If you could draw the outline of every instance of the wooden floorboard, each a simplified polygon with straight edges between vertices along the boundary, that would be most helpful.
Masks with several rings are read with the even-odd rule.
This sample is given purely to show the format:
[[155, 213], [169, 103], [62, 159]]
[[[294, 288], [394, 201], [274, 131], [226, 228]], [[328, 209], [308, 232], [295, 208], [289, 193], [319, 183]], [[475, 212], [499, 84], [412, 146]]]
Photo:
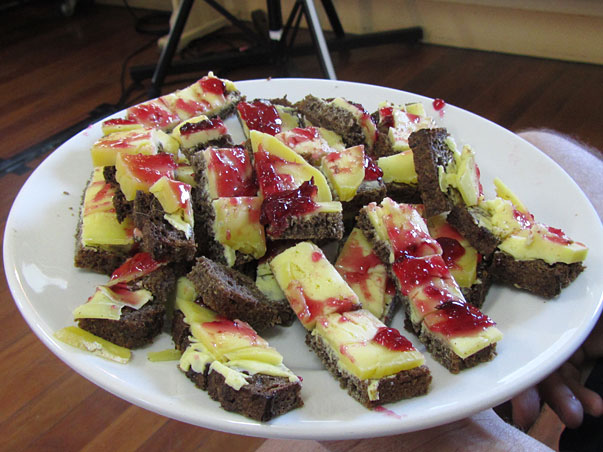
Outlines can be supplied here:
[[[144, 45], [148, 47], [128, 61], [128, 65], [154, 63], [159, 55], [152, 36], [136, 33], [134, 19], [125, 8], [96, 5], [79, 11], [75, 16], [66, 19], [58, 14], [55, 2], [32, 1], [0, 13], [0, 97], [3, 107], [0, 111], [0, 158], [7, 159], [84, 119], [100, 104], [117, 102], [121, 94], [120, 77], [125, 60]], [[603, 110], [603, 67], [597, 66], [427, 45], [390, 44], [332, 55], [339, 79], [387, 86], [431, 97], [438, 97], [493, 121], [515, 132], [527, 128], [550, 128], [567, 134], [598, 149], [603, 149], [603, 128], [600, 123]], [[119, 450], [117, 436], [133, 436], [122, 447], [132, 450], [223, 450], [225, 444], [236, 445], [233, 450], [252, 451], [263, 441], [215, 432], [167, 419], [129, 404], [96, 387], [73, 372], [46, 350], [20, 316], [3, 281], [0, 323], [3, 333], [0, 339], [0, 380], [4, 382], [0, 392], [0, 450], [78, 450], [87, 446], [97, 450]], [[13, 199], [31, 171], [41, 160], [36, 158], [22, 174], [9, 174], [1, 177], [0, 212], [4, 225]], [[250, 68], [240, 68], [220, 74], [238, 80], [278, 75], [277, 67], [257, 66]], [[306, 56], [292, 60], [299, 72], [307, 77], [321, 77], [316, 57]], [[169, 91], [187, 84], [211, 68], [205, 68], [194, 74], [168, 77], [165, 90]], [[129, 101], [145, 94], [143, 89], [135, 92]], [[208, 49], [222, 44], [208, 41]]]

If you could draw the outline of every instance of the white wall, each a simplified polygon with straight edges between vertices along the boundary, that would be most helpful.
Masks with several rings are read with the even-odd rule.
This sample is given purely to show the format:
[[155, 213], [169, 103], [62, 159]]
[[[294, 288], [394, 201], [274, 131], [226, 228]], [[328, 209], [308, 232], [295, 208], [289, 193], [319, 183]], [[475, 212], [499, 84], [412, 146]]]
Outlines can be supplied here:
[[[603, 1], [599, 0], [333, 0], [345, 30], [351, 33], [360, 33], [400, 28], [417, 25], [424, 28], [424, 42], [459, 47], [576, 61], [603, 64]], [[240, 18], [249, 19], [251, 10], [265, 8], [266, 0], [221, 0], [222, 4]], [[169, 8], [170, 0], [129, 0], [132, 6], [162, 5]], [[315, 0], [324, 27], [328, 29], [328, 23], [322, 9], [320, 0]], [[283, 0], [283, 13], [286, 18], [294, 0]], [[203, 23], [203, 14], [191, 18], [191, 22]], [[101, 3], [121, 4], [121, 0], [97, 0]]]

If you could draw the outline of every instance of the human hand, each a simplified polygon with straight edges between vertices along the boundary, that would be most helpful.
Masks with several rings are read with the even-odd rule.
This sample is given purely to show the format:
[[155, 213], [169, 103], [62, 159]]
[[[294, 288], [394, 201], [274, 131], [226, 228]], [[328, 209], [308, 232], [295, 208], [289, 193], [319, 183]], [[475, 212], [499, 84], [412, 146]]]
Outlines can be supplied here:
[[447, 451], [470, 450], [474, 452], [493, 452], [515, 450], [527, 450], [535, 452], [544, 451], [552, 451], [548, 447], [503, 421], [491, 408], [461, 420], [429, 429], [385, 437], [350, 440], [328, 441], [298, 440], [284, 440], [270, 439], [265, 441], [256, 452], [279, 452], [283, 450], [293, 450], [300, 452], [414, 452], [428, 450]]
[[603, 356], [603, 317], [600, 317], [592, 332], [582, 345], [567, 362], [536, 386], [529, 388], [511, 400], [513, 423], [524, 430], [529, 429], [539, 415], [541, 402], [546, 402], [568, 428], [576, 428], [581, 425], [585, 413], [597, 417], [603, 415], [603, 399], [599, 394], [585, 387], [582, 381], [582, 372], [589, 364]]

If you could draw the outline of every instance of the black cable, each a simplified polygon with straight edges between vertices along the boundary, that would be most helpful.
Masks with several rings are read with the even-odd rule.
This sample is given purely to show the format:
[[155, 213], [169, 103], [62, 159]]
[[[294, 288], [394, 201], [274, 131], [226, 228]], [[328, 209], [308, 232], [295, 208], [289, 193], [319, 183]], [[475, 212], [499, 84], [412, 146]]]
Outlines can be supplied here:
[[126, 8], [135, 21], [135, 29], [137, 33], [158, 36], [162, 36], [168, 34], [170, 30], [169, 20], [172, 15], [168, 12], [159, 12], [149, 13], [142, 16], [138, 16], [132, 7], [129, 5], [128, 0], [122, 0]]
[[120, 80], [121, 93], [120, 98], [117, 103], [117, 106], [122, 107], [126, 104], [127, 98], [132, 91], [138, 86], [143, 87], [135, 82], [131, 83], [127, 89], [126, 86], [126, 75], [128, 63], [137, 55], [141, 53], [150, 47], [155, 44], [156, 40], [152, 39], [128, 55], [123, 62], [121, 71]]

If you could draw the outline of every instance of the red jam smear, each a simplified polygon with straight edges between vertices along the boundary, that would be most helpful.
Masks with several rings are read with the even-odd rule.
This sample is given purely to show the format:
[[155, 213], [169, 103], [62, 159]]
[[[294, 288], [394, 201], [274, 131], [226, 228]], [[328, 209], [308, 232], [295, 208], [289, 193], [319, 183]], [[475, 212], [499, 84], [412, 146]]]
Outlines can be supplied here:
[[441, 303], [453, 301], [457, 301], [462, 302], [458, 297], [450, 292], [447, 288], [437, 287], [431, 282], [427, 284], [422, 288], [423, 295], [424, 293], [429, 300]]
[[170, 111], [164, 104], [159, 104], [160, 100], [154, 100], [139, 105], [128, 108], [127, 115], [129, 119], [133, 119], [147, 126], [160, 128], [163, 129], [168, 128], [175, 123], [180, 122], [179, 116], [175, 113]]
[[372, 138], [373, 143], [377, 141], [378, 132], [375, 124], [372, 117], [369, 113], [361, 104], [347, 101], [352, 105], [358, 109], [361, 113], [360, 122], [361, 126], [368, 130], [374, 129], [374, 134]]
[[178, 201], [179, 207], [183, 209], [187, 208], [190, 204], [191, 198], [191, 186], [186, 183], [174, 180], [169, 180], [169, 186]]
[[365, 174], [364, 181], [370, 181], [381, 180], [383, 176], [383, 170], [379, 167], [371, 156], [364, 154], [364, 164]]
[[130, 125], [139, 124], [137, 123], [139, 122], [132, 118], [117, 118], [113, 119], [110, 119], [103, 122], [103, 125], [108, 126]]
[[257, 333], [248, 323], [238, 320], [221, 319], [210, 322], [204, 322], [202, 325], [203, 329], [210, 331], [215, 334], [226, 334], [235, 335], [248, 338], [252, 344], [256, 344], [260, 338]]
[[476, 308], [466, 303], [458, 301], [447, 301], [438, 306], [436, 315], [443, 319], [430, 326], [431, 331], [443, 334], [445, 336], [450, 337], [471, 335], [484, 330], [495, 325], [495, 322]]
[[386, 283], [385, 292], [387, 295], [394, 296], [396, 293], [396, 288], [394, 280], [389, 275], [386, 279]]
[[[130, 289], [125, 283], [119, 283], [106, 287], [113, 295], [116, 298], [120, 301], [136, 309], [140, 308], [140, 306], [144, 299], [140, 293], [136, 293], [135, 291]], [[112, 306], [116, 308], [118, 306]]]
[[304, 293], [304, 290], [299, 281], [292, 281], [287, 288], [292, 309], [293, 309], [301, 322], [306, 325], [331, 313], [343, 313], [358, 309], [359, 306], [356, 300], [345, 297], [341, 298], [330, 297], [324, 300], [316, 300], [309, 297]]
[[545, 235], [546, 239], [554, 243], [557, 243], [563, 245], [568, 245], [572, 243], [572, 240], [568, 238], [562, 230], [557, 228], [551, 227], [546, 227], [549, 234]]
[[131, 155], [125, 154], [121, 156], [125, 163], [136, 178], [150, 186], [159, 180], [163, 175], [170, 179], [174, 179], [175, 170], [178, 166], [171, 154], [158, 154], [154, 155], [134, 154]]
[[179, 98], [175, 101], [174, 106], [175, 108], [184, 112], [189, 117], [197, 116], [206, 112], [211, 109], [211, 105], [208, 101], [204, 100], [198, 100], [186, 99]]
[[463, 238], [456, 228], [446, 222], [445, 222], [438, 226], [434, 234], [433, 235], [438, 237], [446, 237], [454, 239], [458, 241], [463, 241]]
[[93, 183], [92, 182], [91, 187], [94, 186], [102, 185], [101, 189], [96, 193], [92, 200], [93, 203], [98, 203], [106, 200], [113, 197], [115, 193], [115, 190], [112, 185], [104, 181], [97, 181]]
[[414, 350], [413, 344], [395, 329], [384, 326], [379, 328], [376, 334], [373, 338], [372, 341], [381, 345], [392, 351], [403, 352]]
[[406, 115], [409, 121], [413, 123], [418, 124], [422, 118], [418, 115], [410, 113], [406, 113]]
[[318, 189], [312, 179], [305, 182], [296, 189], [282, 191], [273, 193], [266, 196], [262, 204], [262, 210], [260, 220], [261, 224], [269, 226], [271, 235], [279, 236], [287, 229], [289, 217], [309, 214], [317, 210], [319, 206], [315, 201]]
[[[421, 318], [436, 311], [437, 307], [442, 304], [449, 301], [455, 301], [464, 302], [458, 296], [452, 293], [445, 287], [437, 287], [435, 281], [430, 281], [418, 290], [413, 292], [411, 299], [412, 305], [415, 311], [419, 313]], [[449, 280], [449, 284], [453, 284], [453, 280]]]
[[210, 149], [209, 152], [208, 170], [215, 174], [216, 188], [218, 197], [233, 197], [254, 196], [257, 194], [258, 188], [253, 176], [253, 171], [250, 159], [246, 150], [241, 147], [230, 148]]
[[198, 82], [204, 92], [219, 95], [224, 95], [226, 91], [225, 83], [220, 79], [216, 77], [211, 77], [205, 76]]
[[370, 278], [369, 271], [378, 265], [383, 265], [372, 249], [368, 255], [364, 255], [364, 249], [356, 242], [352, 242], [346, 247], [345, 254], [341, 254], [336, 263], [335, 267], [348, 284], [357, 284], [360, 288], [366, 300], [371, 299], [371, 294], [367, 284]]
[[305, 142], [317, 140], [321, 137], [318, 131], [315, 127], [309, 127], [307, 128], [294, 128], [287, 132], [285, 137], [283, 137], [285, 141], [284, 142], [288, 147], [294, 148], [298, 145]]
[[275, 107], [267, 101], [260, 100], [256, 100], [250, 103], [248, 102], [240, 102], [237, 106], [238, 111], [242, 119], [250, 130], [255, 130], [272, 135], [274, 136], [282, 131], [282, 121]]
[[529, 229], [533, 226], [534, 222], [534, 218], [532, 214], [528, 213], [524, 213], [514, 208], [513, 212], [513, 216], [520, 226], [521, 229]]
[[343, 344], [341, 346], [340, 344], [339, 350], [341, 355], [347, 357], [351, 363], [355, 363], [355, 359], [353, 355], [347, 352], [349, 347], [350, 346]]
[[442, 256], [446, 264], [449, 268], [453, 268], [458, 260], [466, 253], [465, 248], [461, 245], [459, 241], [453, 238], [447, 237], [440, 237], [436, 239], [440, 245], [442, 249]]
[[263, 195], [268, 196], [280, 192], [297, 188], [296, 183], [292, 175], [278, 172], [278, 168], [287, 166], [300, 165], [297, 163], [291, 162], [267, 152], [260, 146], [259, 150], [254, 154], [256, 174], [259, 186]]
[[408, 257], [404, 259], [395, 261], [392, 268], [400, 283], [400, 287], [401, 291], [404, 295], [408, 295], [412, 289], [426, 284], [433, 278], [450, 278], [450, 272], [446, 264], [440, 255], [434, 255], [421, 258], [416, 258]]
[[328, 154], [324, 157], [328, 162], [332, 163], [342, 158], [342, 153], [340, 152], [335, 151]]
[[189, 122], [182, 125], [179, 130], [182, 135], [187, 136], [191, 134], [209, 130], [216, 130], [222, 135], [226, 134], [227, 130], [222, 120], [218, 117], [209, 119], [197, 122]]
[[394, 117], [393, 116], [393, 107], [383, 107], [379, 110], [380, 120], [380, 124], [384, 127], [395, 127]]
[[398, 414], [393, 411], [382, 406], [377, 406], [373, 408], [373, 411], [378, 412], [397, 419], [403, 419], [404, 416]]
[[151, 132], [148, 130], [139, 132], [129, 133], [125, 136], [121, 137], [117, 139], [110, 137], [113, 135], [108, 135], [107, 137], [103, 138], [99, 141], [99, 144], [105, 147], [108, 147], [116, 149], [123, 149], [131, 147], [136, 141], [143, 140], [151, 138]]
[[385, 218], [386, 229], [393, 248], [394, 256], [395, 260], [400, 260], [406, 257], [419, 257], [442, 253], [439, 243], [423, 231], [418, 228], [406, 229], [402, 230], [393, 224], [393, 222], [387, 218]]
[[98, 181], [91, 183], [89, 188], [86, 190], [90, 190], [92, 187], [101, 186], [99, 190], [89, 202], [85, 205], [84, 212], [84, 216], [88, 215], [102, 209], [103, 212], [115, 212], [112, 199], [115, 193], [115, 190], [111, 184], [109, 184], [103, 180], [104, 181]]
[[112, 273], [110, 280], [110, 285], [114, 285], [121, 283], [128, 282], [148, 274], [154, 271], [164, 264], [153, 259], [149, 253], [141, 252], [128, 259]]
[[484, 197], [484, 193], [483, 186], [481, 182], [481, 172], [477, 163], [475, 163], [475, 167], [476, 179], [478, 182], [478, 195], [479, 199]]

